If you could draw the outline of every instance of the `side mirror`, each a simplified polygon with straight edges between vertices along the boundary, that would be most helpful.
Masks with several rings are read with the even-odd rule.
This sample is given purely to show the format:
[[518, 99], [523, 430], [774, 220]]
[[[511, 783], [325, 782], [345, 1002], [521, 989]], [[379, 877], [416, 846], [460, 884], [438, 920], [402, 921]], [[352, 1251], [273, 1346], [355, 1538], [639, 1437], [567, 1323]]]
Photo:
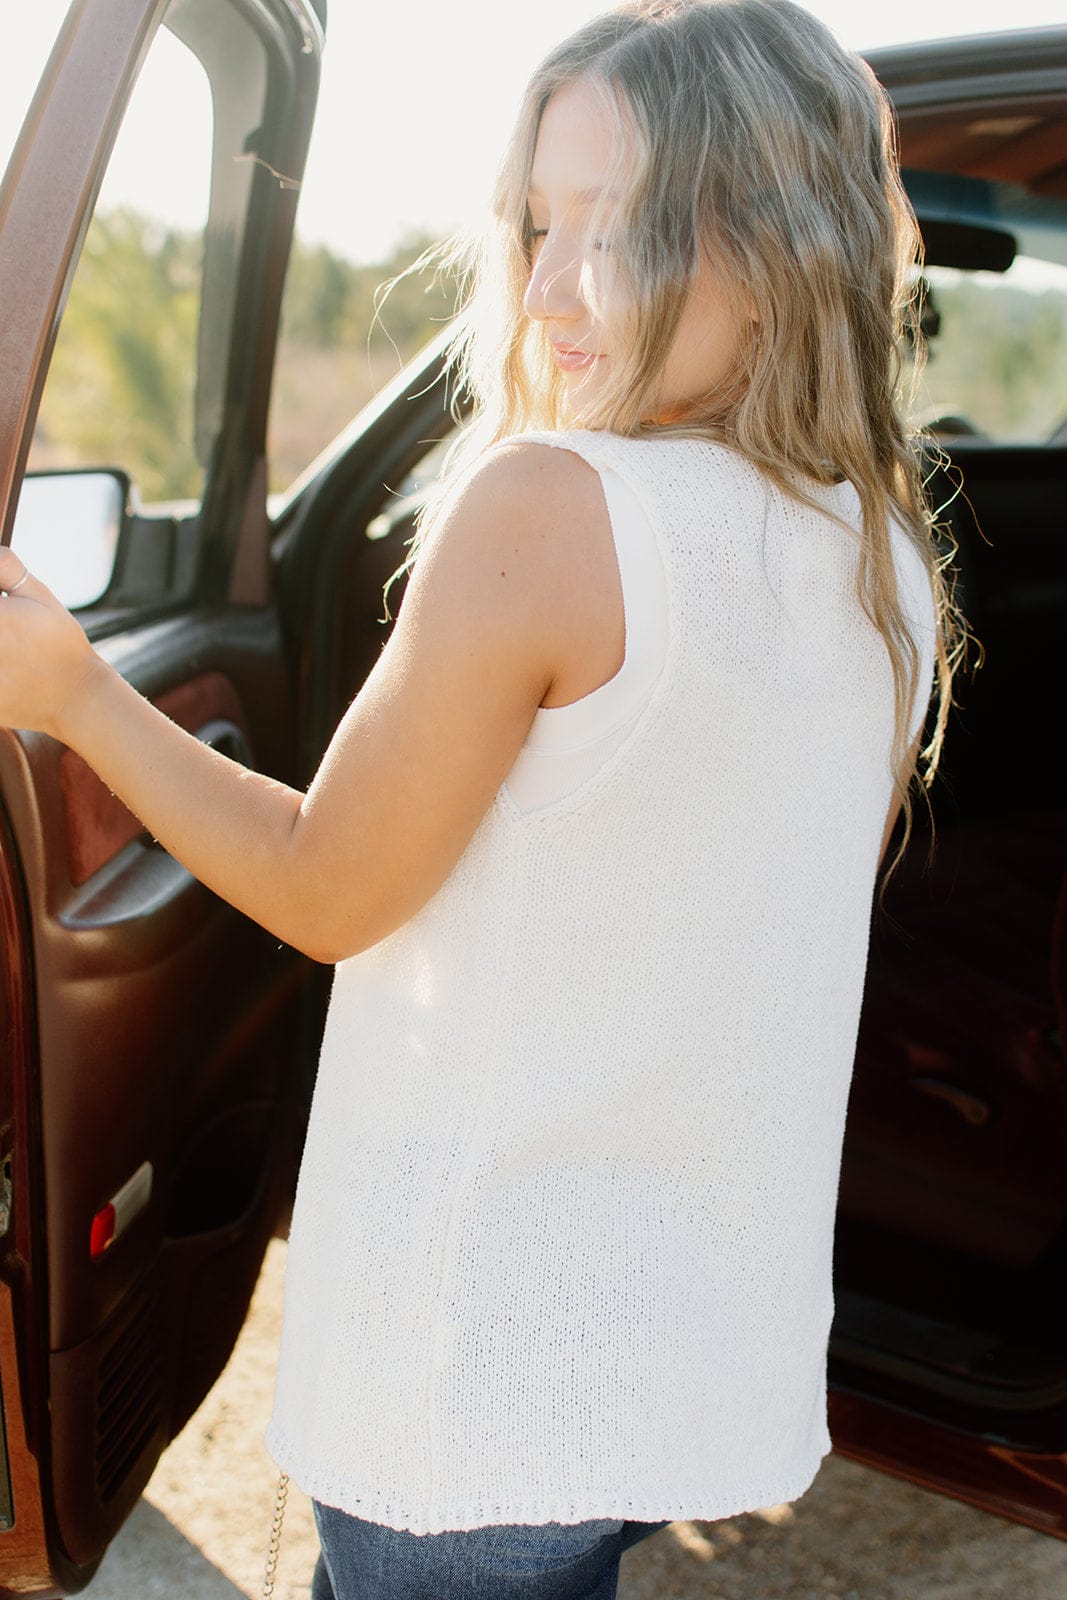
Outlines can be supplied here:
[[25, 563], [69, 609], [78, 609], [97, 602], [107, 590], [113, 575], [119, 538], [130, 494], [130, 483], [126, 474], [111, 468], [30, 473], [24, 478], [12, 531], [11, 545]]

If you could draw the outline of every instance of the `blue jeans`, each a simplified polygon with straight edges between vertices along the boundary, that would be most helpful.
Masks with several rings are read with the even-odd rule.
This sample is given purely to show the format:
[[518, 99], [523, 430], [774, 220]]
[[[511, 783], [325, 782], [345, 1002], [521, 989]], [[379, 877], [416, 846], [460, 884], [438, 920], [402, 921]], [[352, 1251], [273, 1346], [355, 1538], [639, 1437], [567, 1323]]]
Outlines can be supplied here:
[[615, 1600], [621, 1553], [667, 1523], [601, 1520], [576, 1523], [492, 1525], [470, 1530], [418, 1535], [370, 1522], [316, 1502], [314, 1508], [322, 1550], [313, 1580], [311, 1600]]

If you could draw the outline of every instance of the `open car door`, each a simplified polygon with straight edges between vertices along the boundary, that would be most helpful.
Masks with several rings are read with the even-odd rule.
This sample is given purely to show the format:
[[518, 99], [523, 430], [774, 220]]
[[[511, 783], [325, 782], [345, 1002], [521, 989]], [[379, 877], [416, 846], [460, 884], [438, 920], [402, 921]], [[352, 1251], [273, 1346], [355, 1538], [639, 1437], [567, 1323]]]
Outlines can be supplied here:
[[[4, 537], [71, 603], [101, 651], [175, 719], [232, 754], [285, 778], [293, 763], [292, 695], [271, 593], [263, 442], [280, 298], [317, 85], [325, 4], [302, 0], [75, 0], [64, 21], [0, 194], [0, 509]], [[163, 851], [75, 756], [44, 736], [0, 733], [0, 1322], [0, 1593], [57, 1593], [82, 1587], [138, 1496], [158, 1457], [220, 1372], [238, 1331], [298, 1148], [296, 1092], [309, 964], [214, 898]], [[176, 401], [173, 455], [188, 421], [186, 478], [167, 494], [167, 461], [157, 462], [156, 504], [139, 505], [137, 447], [143, 416], [135, 389], [101, 473], [61, 472], [63, 406], [49, 408], [46, 380], [68, 294], [84, 275], [109, 317], [144, 306], [133, 276], [101, 281], [99, 234], [134, 226], [121, 212], [93, 216], [111, 151], [158, 51], [181, 54], [200, 85], [179, 106], [203, 126], [172, 125], [174, 158], [197, 167], [207, 218], [196, 250], [165, 239], [153, 258], [172, 263], [167, 335], [188, 329], [188, 382]], [[76, 370], [84, 343], [65, 351]], [[23, 478], [37, 460], [54, 470]]]
[[835, 1246], [836, 1314], [830, 1349], [831, 1425], [836, 1450], [1064, 1539], [1067, 1535], [1067, 844], [1060, 730], [1067, 592], [1062, 555], [1067, 458], [1061, 344], [1023, 403], [1017, 374], [1033, 381], [1049, 338], [1037, 318], [1054, 312], [1060, 329], [1067, 303], [1067, 29], [1044, 28], [875, 51], [870, 63], [893, 97], [904, 177], [924, 234], [931, 452], [926, 461], [932, 498], [956, 545], [957, 597], [985, 652], [981, 671], [964, 675], [946, 738], [944, 764], [932, 792], [936, 853], [918, 805], [916, 835], [875, 919], [843, 1154]]

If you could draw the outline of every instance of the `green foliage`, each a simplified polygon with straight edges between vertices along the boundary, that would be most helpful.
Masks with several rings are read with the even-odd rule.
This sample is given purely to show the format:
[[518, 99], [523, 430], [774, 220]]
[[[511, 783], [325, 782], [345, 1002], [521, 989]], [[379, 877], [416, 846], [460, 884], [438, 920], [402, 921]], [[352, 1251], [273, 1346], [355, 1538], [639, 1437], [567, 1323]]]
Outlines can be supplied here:
[[295, 247], [287, 281], [278, 356], [276, 363], [268, 445], [271, 490], [287, 487], [391, 376], [452, 318], [456, 301], [456, 285], [431, 270], [409, 271], [431, 242], [416, 236], [398, 247], [384, 263], [356, 266], [341, 260], [324, 247]]
[[120, 210], [94, 218], [71, 291], [42, 402], [31, 465], [117, 465], [132, 471], [146, 500], [163, 500], [199, 494], [201, 474], [193, 446], [193, 394], [199, 297], [200, 237], [161, 229], [130, 211]]
[[[146, 503], [200, 496], [203, 474], [194, 446], [194, 404], [202, 236], [164, 228], [126, 209], [96, 214], [70, 294], [43, 397], [30, 467], [113, 465], [127, 469]], [[375, 309], [381, 285], [403, 273], [429, 242], [415, 239], [382, 264], [354, 266], [322, 246], [294, 246], [287, 282], [271, 430], [272, 488], [289, 483], [397, 367], [429, 339], [452, 313], [455, 293], [428, 274], [401, 277], [379, 315]]]
[[285, 298], [284, 325], [286, 334], [294, 343], [320, 349], [332, 347], [345, 337], [355, 269], [322, 246], [308, 248], [297, 245], [294, 249], [288, 271]]
[[408, 270], [430, 244], [430, 240], [416, 236], [398, 248], [386, 262], [358, 267], [337, 257], [326, 246], [295, 246], [288, 274], [283, 311], [282, 337], [293, 344], [320, 349], [335, 349], [348, 340], [398, 346], [409, 355], [429, 339], [436, 327], [453, 315], [455, 290], [430, 271], [413, 273]]
[[1067, 272], [1062, 288], [1055, 287], [1050, 270], [1050, 286], [1033, 290], [989, 274], [971, 277], [959, 272], [929, 269], [936, 304], [941, 313], [941, 328], [930, 344], [922, 391], [922, 421], [950, 414], [967, 418], [978, 432], [998, 441], [1041, 441], [1067, 418], [1063, 373], [1067, 368]]

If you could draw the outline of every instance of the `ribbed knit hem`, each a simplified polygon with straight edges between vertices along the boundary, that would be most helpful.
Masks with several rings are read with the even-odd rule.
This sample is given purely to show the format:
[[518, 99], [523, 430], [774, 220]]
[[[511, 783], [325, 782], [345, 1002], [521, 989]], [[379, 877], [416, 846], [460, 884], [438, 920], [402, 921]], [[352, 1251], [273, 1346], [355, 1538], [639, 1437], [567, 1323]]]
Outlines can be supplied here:
[[473, 1498], [445, 1501], [430, 1507], [331, 1477], [311, 1465], [272, 1427], [266, 1434], [266, 1448], [275, 1461], [308, 1497], [360, 1518], [417, 1535], [469, 1530], [495, 1524], [575, 1523], [596, 1519], [657, 1522], [688, 1520], [715, 1521], [798, 1499], [811, 1485], [832, 1444], [827, 1433], [816, 1454], [790, 1472], [733, 1486], [728, 1493], [707, 1490], [631, 1499], [623, 1493], [548, 1500], [522, 1497], [490, 1502]]

